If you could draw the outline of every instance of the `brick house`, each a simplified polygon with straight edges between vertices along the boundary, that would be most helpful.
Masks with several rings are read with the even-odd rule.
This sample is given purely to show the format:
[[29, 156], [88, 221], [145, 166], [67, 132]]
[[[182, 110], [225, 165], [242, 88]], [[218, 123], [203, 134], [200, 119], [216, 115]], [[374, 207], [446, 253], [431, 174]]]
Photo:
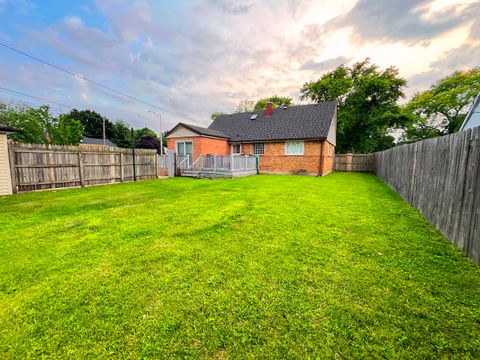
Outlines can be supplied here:
[[275, 173], [279, 174], [294, 173], [305, 173], [311, 175], [326, 175], [332, 171], [336, 142], [337, 102], [326, 102], [317, 104], [274, 108], [269, 102], [266, 110], [218, 116], [208, 128], [179, 123], [166, 134], [168, 149], [182, 155], [189, 154], [193, 161], [201, 155], [259, 155], [259, 173]]

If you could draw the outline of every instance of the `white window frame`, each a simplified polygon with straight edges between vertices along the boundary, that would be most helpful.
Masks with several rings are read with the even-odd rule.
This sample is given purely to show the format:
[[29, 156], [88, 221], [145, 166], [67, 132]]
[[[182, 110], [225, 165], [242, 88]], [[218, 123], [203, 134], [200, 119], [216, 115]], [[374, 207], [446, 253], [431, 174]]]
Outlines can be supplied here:
[[[303, 156], [304, 154], [304, 141], [286, 141], [285, 144], [285, 155], [292, 156]], [[301, 153], [290, 153], [288, 150], [288, 145], [293, 143], [297, 143], [301, 144]]]
[[[232, 144], [232, 154], [235, 155], [240, 155], [242, 152], [242, 147], [240, 143], [236, 143], [236, 144]], [[234, 149], [237, 144], [239, 146], [239, 152], [234, 152]]]
[[[263, 155], [265, 154], [265, 150], [264, 143], [254, 143], [253, 146], [253, 154], [256, 155]], [[258, 152], [256, 147], [258, 146], [261, 146], [261, 152]]]
[[[176, 141], [176, 152], [178, 156], [179, 154], [179, 149], [178, 151], [179, 147], [179, 144], [184, 143], [182, 144], [190, 143], [192, 146], [192, 158], [193, 156], [193, 141], [185, 140], [178, 140], [180, 141]], [[185, 146], [184, 144], [184, 148], [185, 150]]]

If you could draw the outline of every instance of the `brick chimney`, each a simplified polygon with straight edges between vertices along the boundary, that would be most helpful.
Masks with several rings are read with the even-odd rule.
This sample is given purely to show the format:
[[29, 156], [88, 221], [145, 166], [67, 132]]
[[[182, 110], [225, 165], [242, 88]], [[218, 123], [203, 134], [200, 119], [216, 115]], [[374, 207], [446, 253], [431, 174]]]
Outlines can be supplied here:
[[266, 116], [272, 116], [273, 110], [273, 104], [271, 102], [267, 102], [266, 105], [266, 113], [265, 111]]

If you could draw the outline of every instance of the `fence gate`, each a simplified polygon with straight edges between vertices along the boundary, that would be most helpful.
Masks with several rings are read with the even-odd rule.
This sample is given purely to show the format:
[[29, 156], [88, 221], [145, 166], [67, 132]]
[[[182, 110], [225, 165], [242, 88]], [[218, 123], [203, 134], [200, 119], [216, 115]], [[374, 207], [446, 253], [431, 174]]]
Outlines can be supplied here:
[[175, 159], [176, 157], [174, 152], [173, 151], [169, 151], [166, 158], [167, 160], [167, 168], [168, 176], [170, 177], [174, 177], [175, 175], [176, 166], [175, 165]]

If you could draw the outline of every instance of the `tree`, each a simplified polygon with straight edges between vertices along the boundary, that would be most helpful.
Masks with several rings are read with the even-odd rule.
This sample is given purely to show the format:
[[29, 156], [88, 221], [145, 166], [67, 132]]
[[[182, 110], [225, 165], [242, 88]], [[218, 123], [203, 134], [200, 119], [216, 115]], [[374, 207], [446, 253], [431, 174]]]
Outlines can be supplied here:
[[132, 138], [131, 133], [131, 131], [128, 125], [124, 122], [120, 120], [116, 120], [112, 125], [113, 131], [113, 136], [109, 139], [113, 142], [119, 147], [127, 148], [131, 147]]
[[11, 135], [12, 140], [28, 143], [39, 144], [75, 145], [79, 145], [83, 132], [83, 127], [81, 123], [62, 114], [57, 117], [53, 116], [48, 105], [43, 105], [38, 108], [33, 108], [22, 104], [17, 106], [2, 106], [0, 110], [0, 123], [9, 126], [14, 127], [19, 130]]
[[84, 127], [84, 136], [88, 137], [97, 138], [103, 138], [103, 123], [105, 119], [105, 133], [107, 138], [114, 141], [114, 127], [112, 123], [107, 118], [96, 112], [91, 110], [82, 110], [72, 109], [68, 115], [72, 119], [80, 121]]
[[465, 71], [457, 71], [432, 85], [429, 90], [415, 94], [404, 108], [405, 112], [410, 113], [411, 120], [405, 127], [405, 132], [402, 139], [408, 142], [449, 134], [458, 131], [475, 97], [480, 91], [480, 67]]
[[151, 149], [156, 149], [159, 154], [161, 150], [160, 140], [156, 137], [145, 135], [141, 137], [141, 138], [135, 145], [136, 148]]
[[241, 100], [238, 104], [235, 110], [235, 113], [250, 112], [252, 112], [254, 109], [255, 105], [255, 101], [246, 99], [245, 100]]
[[83, 137], [84, 126], [78, 121], [70, 118], [65, 114], [61, 114], [56, 118], [55, 125], [52, 132], [53, 138], [53, 143], [60, 145], [78, 145]]
[[391, 131], [405, 125], [407, 118], [403, 116], [397, 103], [398, 99], [404, 96], [403, 88], [406, 84], [405, 80], [399, 76], [398, 69], [391, 67], [381, 70], [367, 59], [351, 66], [341, 65], [334, 70], [325, 74], [318, 80], [304, 84], [301, 90], [303, 99], [309, 99], [316, 102], [331, 101], [336, 100], [338, 104], [337, 146], [338, 152], [372, 152], [386, 149], [394, 145], [394, 137], [390, 135]]
[[273, 105], [273, 109], [281, 106], [292, 106], [293, 104], [293, 99], [290, 97], [285, 97], [274, 95], [273, 96], [261, 99], [260, 99], [255, 103], [254, 110], [256, 111], [265, 110], [266, 108], [266, 103], [270, 101]]
[[145, 127], [141, 129], [135, 129], [134, 132], [134, 142], [135, 144], [139, 143], [141, 139], [143, 136], [147, 136], [155, 138], [158, 140], [158, 138], [155, 132], [152, 130], [146, 127]]
[[227, 115], [226, 113], [222, 112], [213, 112], [210, 116], [210, 117], [212, 120], [216, 120], [216, 119], [218, 116]]

